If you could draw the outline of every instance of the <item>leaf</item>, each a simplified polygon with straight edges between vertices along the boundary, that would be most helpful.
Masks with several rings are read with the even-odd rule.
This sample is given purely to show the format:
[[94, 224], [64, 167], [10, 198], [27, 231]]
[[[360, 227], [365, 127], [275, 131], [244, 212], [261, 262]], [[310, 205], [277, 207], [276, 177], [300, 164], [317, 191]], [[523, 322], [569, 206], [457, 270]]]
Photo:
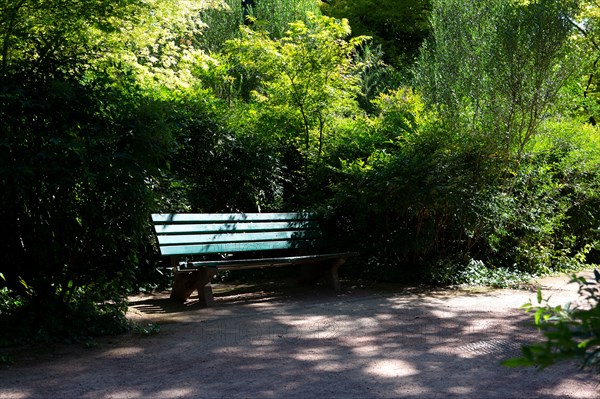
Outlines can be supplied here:
[[29, 290], [29, 286], [28, 285], [22, 277], [19, 277], [19, 281], [22, 286], [26, 289]]
[[536, 365], [531, 360], [523, 357], [519, 358], [513, 358], [506, 360], [501, 363], [504, 366], [513, 368], [516, 367], [526, 367]]

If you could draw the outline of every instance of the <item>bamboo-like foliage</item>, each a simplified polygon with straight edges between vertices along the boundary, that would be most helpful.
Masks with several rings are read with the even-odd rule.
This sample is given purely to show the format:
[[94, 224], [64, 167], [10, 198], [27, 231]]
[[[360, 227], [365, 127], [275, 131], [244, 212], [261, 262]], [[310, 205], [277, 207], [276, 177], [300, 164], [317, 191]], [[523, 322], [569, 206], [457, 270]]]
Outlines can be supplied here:
[[538, 131], [541, 122], [548, 116], [561, 88], [576, 74], [580, 58], [569, 42], [574, 29], [568, 18], [575, 15], [578, 9], [577, 1], [539, 0], [525, 1], [488, 0], [480, 1], [435, 0], [431, 20], [434, 39], [426, 42], [417, 69], [417, 80], [425, 98], [438, 109], [450, 129], [462, 140], [483, 142], [499, 154], [514, 155], [520, 159], [527, 144]]

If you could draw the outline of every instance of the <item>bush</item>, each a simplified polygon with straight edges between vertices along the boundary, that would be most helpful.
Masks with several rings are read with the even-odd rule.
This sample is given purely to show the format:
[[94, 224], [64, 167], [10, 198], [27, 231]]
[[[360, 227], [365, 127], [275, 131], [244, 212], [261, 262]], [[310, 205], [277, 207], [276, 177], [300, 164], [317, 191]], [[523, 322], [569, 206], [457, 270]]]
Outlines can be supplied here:
[[[573, 269], [580, 266], [599, 241], [599, 170], [598, 131], [573, 120], [549, 123], [559, 93], [577, 73], [579, 55], [569, 42], [574, 27], [565, 23], [565, 16], [576, 15], [577, 7], [572, 3], [501, 1], [496, 0], [474, 1], [439, 0], [432, 2], [432, 38], [426, 42], [415, 70], [416, 90], [399, 90], [381, 95], [371, 103], [371, 117], [355, 119], [355, 128], [339, 142], [328, 161], [335, 171], [322, 174], [321, 185], [333, 189], [329, 209], [344, 225], [372, 264], [387, 270], [380, 275], [393, 276], [419, 273], [448, 281], [490, 281], [500, 285], [509, 284], [523, 276]], [[334, 156], [342, 160], [337, 165]]]
[[[260, 29], [268, 31], [273, 38], [281, 38], [288, 28], [288, 23], [305, 19], [307, 12], [320, 13], [317, 3], [313, 0], [299, 0], [291, 1], [287, 0], [278, 2], [255, 1], [254, 6], [250, 8], [250, 15], [253, 21], [253, 25]], [[202, 20], [208, 27], [203, 33], [201, 39], [201, 45], [206, 51], [217, 53], [222, 50], [225, 41], [239, 37], [239, 26], [244, 23], [243, 11], [241, 2], [237, 0], [224, 0], [225, 6], [218, 9], [210, 9], [203, 12]]]
[[[329, 209], [340, 220], [346, 220], [347, 233], [355, 238], [354, 247], [362, 246], [362, 252], [383, 270], [379, 275], [421, 274], [422, 278], [448, 283], [486, 281], [494, 285], [512, 285], [529, 276], [577, 269], [585, 263], [600, 241], [600, 166], [600, 136], [596, 128], [580, 124], [577, 120], [543, 124], [541, 135], [533, 139], [520, 159], [507, 164], [492, 150], [481, 143], [465, 142], [436, 119], [410, 103], [411, 97], [396, 96], [387, 98], [385, 112], [365, 126], [362, 133], [346, 140], [340, 153], [353, 154], [356, 160], [345, 160], [335, 174], [330, 174], [334, 196]], [[400, 126], [394, 138], [390, 125]], [[472, 268], [475, 259], [478, 267]], [[382, 137], [388, 137], [383, 145]]]
[[174, 150], [169, 157], [170, 170], [157, 188], [162, 198], [156, 210], [171, 211], [218, 212], [255, 211], [277, 209], [281, 200], [281, 186], [283, 182], [283, 173], [277, 144], [269, 141], [267, 137], [234, 125], [239, 116], [221, 100], [216, 99], [203, 90], [190, 90], [177, 99], [178, 106], [172, 117], [176, 121], [175, 142]]
[[30, 82], [17, 75], [2, 77], [0, 84], [0, 116], [3, 134], [0, 140], [0, 179], [3, 188], [0, 194], [0, 220], [2, 224], [0, 260], [8, 288], [24, 300], [27, 310], [35, 312], [35, 329], [56, 330], [47, 315], [52, 315], [58, 319], [74, 311], [83, 312], [87, 309], [104, 317], [113, 313], [104, 306], [104, 300], [126, 292], [133, 282], [138, 261], [138, 251], [147, 238], [148, 215], [152, 197], [148, 182], [165, 152], [169, 138], [165, 118], [168, 106], [145, 95], [133, 87], [111, 87], [100, 78], [85, 83], [67, 77], [51, 79], [46, 82]]
[[526, 272], [517, 270], [513, 270], [506, 268], [491, 268], [486, 266], [483, 261], [470, 259], [466, 262], [447, 260], [443, 263], [432, 265], [430, 271], [425, 276], [427, 282], [442, 285], [457, 285], [488, 286], [498, 288], [518, 288], [523, 286], [532, 280], [536, 276]]
[[[0, 309], [0, 319], [5, 327], [0, 332], [0, 347], [45, 342], [79, 342], [88, 340], [93, 337], [118, 334], [130, 330], [130, 325], [125, 316], [126, 304], [124, 299], [115, 293], [114, 300], [107, 300], [105, 296], [92, 293], [80, 288], [68, 303], [49, 303], [44, 306], [45, 313], [41, 313], [36, 300], [32, 298], [24, 298], [13, 293]], [[94, 290], [96, 286], [90, 286], [87, 290]], [[105, 293], [106, 289], [99, 289], [98, 292]]]
[[578, 291], [581, 303], [576, 305], [554, 306], [549, 305], [547, 299], [543, 299], [542, 292], [538, 289], [537, 305], [530, 303], [523, 306], [527, 312], [533, 312], [535, 324], [544, 337], [545, 342], [522, 346], [523, 357], [508, 360], [503, 363], [509, 366], [537, 366], [545, 368], [560, 361], [575, 359], [580, 362], [581, 367], [600, 373], [600, 273], [595, 269], [594, 274], [594, 281], [589, 281], [584, 278], [573, 275], [570, 283], [576, 283], [580, 286]]

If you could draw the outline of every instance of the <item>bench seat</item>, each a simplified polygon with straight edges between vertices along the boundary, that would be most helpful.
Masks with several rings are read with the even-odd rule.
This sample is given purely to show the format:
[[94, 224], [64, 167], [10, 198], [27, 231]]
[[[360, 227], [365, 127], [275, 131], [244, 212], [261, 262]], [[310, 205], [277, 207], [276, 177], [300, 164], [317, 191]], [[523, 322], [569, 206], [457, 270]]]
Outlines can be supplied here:
[[295, 265], [300, 265], [301, 281], [309, 283], [324, 277], [330, 286], [336, 290], [340, 289], [337, 271], [347, 258], [358, 255], [356, 252], [327, 252], [327, 244], [317, 218], [314, 213], [264, 213], [242, 214], [153, 214], [152, 218], [160, 249], [162, 255], [170, 257], [175, 273], [175, 279], [171, 293], [171, 298], [182, 302], [188, 299], [193, 292], [197, 290], [200, 302], [209, 305], [213, 302], [211, 279], [220, 270], [237, 270]]
[[293, 264], [300, 264], [320, 262], [339, 259], [345, 257], [353, 256], [352, 253], [337, 253], [318, 255], [311, 255], [269, 258], [245, 259], [202, 261], [195, 262], [191, 261], [186, 262], [179, 265], [179, 270], [201, 267], [215, 267], [221, 270], [236, 270], [285, 266]]

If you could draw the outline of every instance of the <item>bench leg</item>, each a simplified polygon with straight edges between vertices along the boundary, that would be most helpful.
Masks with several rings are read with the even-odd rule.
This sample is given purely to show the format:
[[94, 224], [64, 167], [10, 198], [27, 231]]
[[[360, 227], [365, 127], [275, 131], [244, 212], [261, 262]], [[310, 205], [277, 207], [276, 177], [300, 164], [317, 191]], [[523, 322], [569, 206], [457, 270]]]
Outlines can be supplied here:
[[198, 292], [200, 305], [210, 306], [213, 302], [212, 288], [210, 284], [212, 278], [217, 272], [216, 268], [199, 268], [198, 270], [182, 271], [177, 271], [175, 274], [175, 278], [170, 297], [172, 299], [181, 302], [185, 302], [192, 294], [196, 289]]
[[311, 263], [302, 265], [301, 274], [301, 282], [305, 284], [314, 284], [317, 280], [322, 279], [332, 288], [336, 291], [340, 291], [340, 286], [338, 274], [338, 271], [341, 265], [345, 263], [346, 258], [339, 258], [329, 265], [325, 265], [321, 263]]
[[335, 290], [336, 292], [341, 290], [340, 284], [339, 282], [338, 271], [341, 265], [342, 265], [346, 262], [346, 258], [340, 258], [333, 263], [330, 268], [328, 273], [325, 276], [327, 284]]

